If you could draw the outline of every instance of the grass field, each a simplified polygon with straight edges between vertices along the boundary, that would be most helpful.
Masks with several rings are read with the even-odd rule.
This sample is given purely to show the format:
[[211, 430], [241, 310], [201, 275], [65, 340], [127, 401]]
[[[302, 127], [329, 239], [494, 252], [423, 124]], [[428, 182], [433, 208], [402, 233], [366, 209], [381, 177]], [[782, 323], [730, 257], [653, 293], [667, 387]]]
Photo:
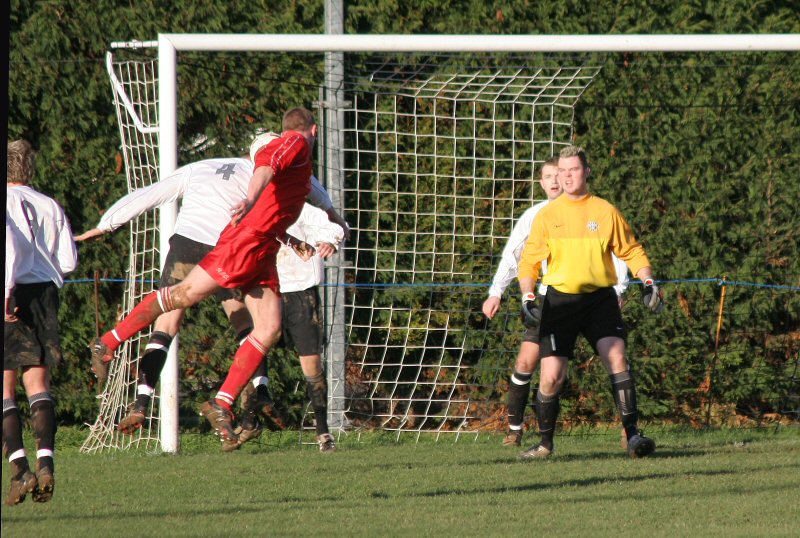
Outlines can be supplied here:
[[[748, 536], [798, 536], [800, 532], [800, 429], [793, 427], [767, 431], [731, 430], [702, 433], [675, 429], [648, 429], [659, 445], [653, 458], [629, 460], [619, 447], [617, 433], [557, 436], [557, 453], [548, 461], [520, 461], [517, 450], [500, 446], [501, 435], [481, 435], [478, 439], [402, 441], [380, 434], [342, 437], [337, 454], [321, 455], [310, 445], [301, 445], [297, 434], [274, 434], [236, 453], [222, 454], [212, 435], [183, 434], [181, 455], [120, 452], [89, 456], [77, 451], [85, 432], [67, 428], [59, 430], [55, 498], [48, 504], [35, 504], [28, 498], [22, 505], [1, 508], [3, 537], [89, 537], [362, 536]], [[8, 464], [3, 462], [3, 498], [8, 490]]]

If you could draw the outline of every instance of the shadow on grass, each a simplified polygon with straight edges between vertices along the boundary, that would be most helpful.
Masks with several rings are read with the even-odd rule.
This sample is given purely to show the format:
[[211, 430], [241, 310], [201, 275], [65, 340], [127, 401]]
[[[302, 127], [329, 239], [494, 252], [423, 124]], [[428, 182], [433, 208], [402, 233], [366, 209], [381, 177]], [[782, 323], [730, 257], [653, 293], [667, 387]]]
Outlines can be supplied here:
[[[477, 495], [532, 492], [543, 492], [572, 487], [590, 487], [611, 482], [616, 483], [634, 483], [652, 480], [658, 480], [677, 479], [683, 477], [711, 477], [730, 476], [761, 471], [769, 471], [773, 472], [781, 468], [792, 469], [800, 469], [800, 463], [777, 466], [773, 465], [749, 468], [745, 470], [715, 470], [686, 472], [654, 473], [632, 476], [598, 476], [589, 478], [548, 483], [536, 483], [504, 487], [482, 488], [467, 489], [463, 488], [441, 489], [425, 492], [403, 495], [409, 497], [433, 497], [457, 495]], [[794, 488], [794, 486], [764, 486], [760, 491], [777, 491]], [[389, 496], [385, 494], [380, 498], [388, 498]], [[380, 496], [373, 493], [373, 497]]]

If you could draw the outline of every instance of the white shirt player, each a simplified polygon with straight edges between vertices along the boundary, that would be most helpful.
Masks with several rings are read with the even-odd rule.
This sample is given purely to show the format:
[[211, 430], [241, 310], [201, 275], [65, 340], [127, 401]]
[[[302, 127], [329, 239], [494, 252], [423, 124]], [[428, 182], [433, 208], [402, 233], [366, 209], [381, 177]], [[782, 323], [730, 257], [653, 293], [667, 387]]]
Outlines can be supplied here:
[[[77, 265], [77, 253], [70, 226], [62, 208], [55, 200], [27, 186], [21, 185], [7, 185], [6, 228], [7, 237], [6, 246], [6, 300], [10, 297], [11, 291], [16, 284], [27, 284], [52, 282], [60, 288], [64, 283], [64, 275], [74, 270]], [[9, 233], [14, 236], [8, 241]]]
[[[206, 245], [216, 245], [221, 232], [230, 221], [230, 208], [247, 196], [248, 185], [253, 174], [253, 162], [244, 158], [219, 158], [199, 161], [179, 168], [167, 177], [147, 187], [135, 190], [119, 200], [108, 209], [96, 227], [104, 232], [112, 231], [149, 210], [182, 198], [174, 233]], [[333, 206], [330, 198], [315, 176], [311, 176], [312, 189], [307, 200], [325, 211]]]
[[[277, 267], [279, 276], [280, 290], [283, 293], [302, 291], [321, 284], [324, 279], [324, 266], [322, 257], [315, 253], [313, 257], [307, 261], [303, 261], [291, 247], [283, 245], [277, 255]], [[311, 245], [322, 242], [329, 243], [338, 248], [344, 236], [344, 229], [337, 224], [331, 222], [325, 212], [307, 203], [304, 207], [296, 222], [287, 229], [287, 233]]]
[[[545, 200], [526, 210], [514, 226], [502, 254], [501, 259], [489, 290], [489, 297], [502, 298], [503, 292], [518, 275], [518, 264], [524, 246], [529, 236], [534, 218], [543, 207], [548, 204], [550, 200]], [[618, 297], [622, 295], [626, 289], [629, 281], [628, 274], [628, 269], [625, 263], [612, 254], [614, 264], [618, 277], [618, 283], [614, 287]], [[546, 294], [547, 286], [540, 283], [536, 293], [541, 296]], [[542, 264], [542, 273], [547, 274], [547, 263], [545, 259]]]

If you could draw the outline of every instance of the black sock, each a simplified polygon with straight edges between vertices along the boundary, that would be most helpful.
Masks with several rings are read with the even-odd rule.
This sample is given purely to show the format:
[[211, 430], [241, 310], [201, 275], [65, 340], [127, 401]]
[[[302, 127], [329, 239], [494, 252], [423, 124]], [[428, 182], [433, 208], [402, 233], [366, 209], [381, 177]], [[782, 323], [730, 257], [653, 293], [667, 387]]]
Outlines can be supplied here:
[[[53, 456], [55, 445], [55, 436], [57, 427], [53, 400], [49, 393], [44, 392], [33, 395], [29, 398], [31, 413], [31, 419], [37, 450], [37, 469], [47, 468], [54, 472], [54, 465]], [[51, 455], [39, 455], [39, 450], [49, 450]]]
[[[4, 455], [6, 459], [13, 454], [24, 449], [22, 438], [22, 425], [19, 411], [14, 401], [10, 399], [3, 399], [3, 419], [2, 432]], [[19, 480], [25, 472], [29, 470], [27, 457], [23, 456], [9, 461], [12, 479]]]
[[151, 336], [139, 366], [139, 384], [143, 384], [155, 388], [166, 361], [169, 348], [174, 337], [164, 332], [156, 331]]
[[314, 412], [317, 435], [329, 433], [327, 421], [327, 387], [324, 376], [321, 372], [316, 376], [310, 377], [306, 376], [306, 390]]
[[507, 409], [508, 407], [508, 420], [509, 426], [520, 427], [511, 429], [520, 429], [524, 419], [524, 412], [528, 399], [530, 391], [530, 382], [532, 377], [532, 373], [521, 373], [516, 370], [510, 379]]
[[629, 370], [615, 374], [610, 375], [613, 395], [618, 409], [620, 413], [622, 423], [628, 438], [638, 433], [638, 412], [634, 378]]
[[544, 395], [539, 389], [536, 396], [536, 406], [538, 417], [539, 432], [541, 436], [540, 444], [547, 449], [552, 450], [555, 427], [560, 408], [560, 402], [558, 394], [548, 395]]

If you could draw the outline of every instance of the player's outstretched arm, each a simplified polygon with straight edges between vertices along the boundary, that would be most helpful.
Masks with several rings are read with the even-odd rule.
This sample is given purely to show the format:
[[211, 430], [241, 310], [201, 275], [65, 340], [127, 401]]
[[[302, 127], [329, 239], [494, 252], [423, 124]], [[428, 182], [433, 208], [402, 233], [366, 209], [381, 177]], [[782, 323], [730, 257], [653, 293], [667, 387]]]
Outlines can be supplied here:
[[100, 236], [106, 233], [98, 228], [94, 228], [85, 232], [74, 237], [75, 242], [80, 242], [95, 238]]

